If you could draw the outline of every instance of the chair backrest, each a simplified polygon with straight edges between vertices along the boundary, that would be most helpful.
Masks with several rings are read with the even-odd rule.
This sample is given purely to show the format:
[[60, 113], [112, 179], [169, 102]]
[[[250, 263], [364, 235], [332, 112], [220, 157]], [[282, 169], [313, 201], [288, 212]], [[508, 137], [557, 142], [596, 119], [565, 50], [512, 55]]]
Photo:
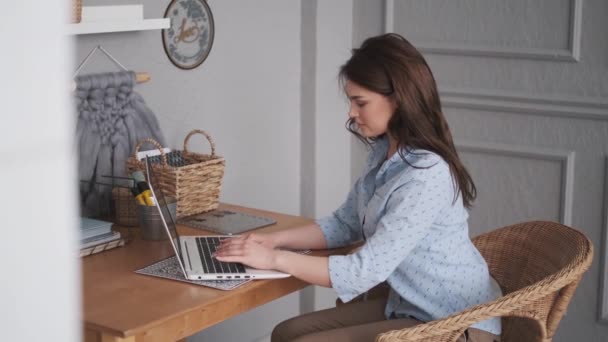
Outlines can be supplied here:
[[587, 270], [591, 263], [593, 251], [592, 245], [585, 235], [572, 228], [553, 222], [536, 221], [522, 223], [498, 229], [475, 237], [473, 241], [487, 262], [492, 275], [500, 285], [505, 295], [526, 287], [528, 291], [537, 292], [543, 295], [531, 304], [519, 308], [508, 317], [503, 317], [503, 331], [502, 336], [504, 341], [539, 341], [552, 338], [583, 273]]

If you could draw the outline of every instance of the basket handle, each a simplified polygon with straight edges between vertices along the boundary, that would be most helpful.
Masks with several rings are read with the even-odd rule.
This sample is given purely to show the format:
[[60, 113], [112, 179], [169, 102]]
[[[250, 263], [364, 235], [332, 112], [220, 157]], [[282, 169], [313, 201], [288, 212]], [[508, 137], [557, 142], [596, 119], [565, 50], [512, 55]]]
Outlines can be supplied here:
[[167, 158], [165, 153], [161, 144], [155, 140], [151, 138], [146, 138], [141, 140], [136, 144], [133, 156], [134, 159], [137, 160], [137, 155], [141, 146], [146, 143], [148, 143], [154, 145], [160, 152], [163, 165], [167, 165]]
[[204, 135], [207, 139], [211, 147], [211, 156], [215, 156], [215, 145], [212, 139], [209, 134], [202, 130], [196, 129], [190, 132], [186, 137], [184, 141], [184, 145], [183, 149], [185, 153], [188, 153], [187, 147], [190, 137], [197, 133]]

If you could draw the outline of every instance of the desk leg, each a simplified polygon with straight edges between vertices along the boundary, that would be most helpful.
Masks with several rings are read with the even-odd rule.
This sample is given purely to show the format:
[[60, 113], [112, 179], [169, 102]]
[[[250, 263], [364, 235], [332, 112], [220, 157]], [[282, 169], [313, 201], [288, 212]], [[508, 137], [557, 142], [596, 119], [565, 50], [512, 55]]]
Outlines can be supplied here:
[[135, 336], [126, 337], [124, 338], [92, 330], [87, 329], [84, 333], [84, 341], [87, 342], [135, 342], [136, 340]]
[[86, 329], [84, 331], [83, 341], [86, 342], [99, 342], [99, 333], [95, 331]]
[[135, 342], [135, 336], [131, 336], [123, 338], [112, 335], [101, 333], [101, 337], [100, 342]]

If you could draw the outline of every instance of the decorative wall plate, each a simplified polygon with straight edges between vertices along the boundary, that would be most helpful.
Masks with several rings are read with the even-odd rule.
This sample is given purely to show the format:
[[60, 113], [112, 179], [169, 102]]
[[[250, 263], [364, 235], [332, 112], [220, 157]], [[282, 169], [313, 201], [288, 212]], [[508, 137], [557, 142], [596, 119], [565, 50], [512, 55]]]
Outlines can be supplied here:
[[193, 69], [200, 65], [208, 56], [212, 46], [214, 38], [214, 21], [210, 8], [205, 0], [172, 0], [166, 9], [164, 17], [170, 18], [171, 22], [170, 28], [162, 30], [162, 36], [163, 46], [167, 55], [172, 63], [176, 66], [182, 69]]

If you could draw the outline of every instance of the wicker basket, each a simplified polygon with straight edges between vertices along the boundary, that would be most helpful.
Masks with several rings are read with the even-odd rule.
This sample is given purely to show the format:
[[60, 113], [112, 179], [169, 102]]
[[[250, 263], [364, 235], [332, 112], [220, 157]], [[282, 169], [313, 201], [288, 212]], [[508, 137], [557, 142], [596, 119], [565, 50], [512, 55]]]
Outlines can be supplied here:
[[[224, 171], [225, 159], [215, 154], [215, 144], [209, 135], [201, 130], [193, 130], [186, 136], [181, 153], [186, 165], [177, 167], [169, 165], [167, 158], [161, 145], [153, 139], [144, 139], [138, 142], [135, 148], [134, 155], [127, 160], [127, 171], [145, 170], [145, 163], [137, 159], [137, 154], [142, 144], [147, 143], [152, 144], [161, 151], [161, 163], [151, 164], [158, 179], [158, 183], [165, 196], [172, 197], [177, 200], [176, 216], [180, 218], [209, 211], [215, 209], [219, 206], [219, 198]], [[211, 147], [211, 154], [200, 154], [188, 151], [187, 147], [190, 137], [197, 133], [205, 136]]]
[[81, 22], [82, 10], [82, 0], [73, 0], [72, 3], [71, 23], [79, 23]]

